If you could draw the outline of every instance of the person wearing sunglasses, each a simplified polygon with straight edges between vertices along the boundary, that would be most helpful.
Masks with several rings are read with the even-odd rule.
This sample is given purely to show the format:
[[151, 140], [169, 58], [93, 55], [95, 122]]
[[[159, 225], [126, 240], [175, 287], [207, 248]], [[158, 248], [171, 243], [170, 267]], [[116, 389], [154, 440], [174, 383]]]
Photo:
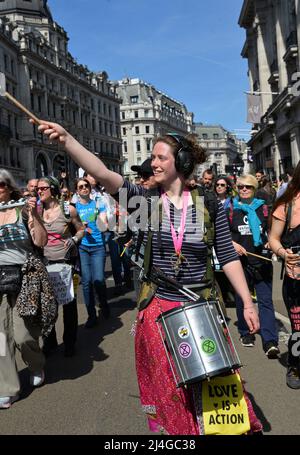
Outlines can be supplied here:
[[[84, 234], [84, 228], [74, 206], [68, 205], [68, 213], [66, 213], [63, 201], [60, 197], [60, 185], [56, 178], [49, 176], [38, 179], [38, 185], [37, 189], [41, 204], [41, 214], [48, 236], [48, 241], [43, 252], [49, 266], [65, 267], [66, 270], [72, 268], [72, 274], [74, 271], [73, 266], [74, 266], [78, 253], [76, 244], [80, 242]], [[63, 317], [64, 331], [63, 336], [65, 357], [70, 357], [74, 355], [78, 324], [78, 318], [76, 294], [74, 298], [66, 304], [63, 304]], [[44, 339], [43, 351], [46, 356], [50, 355], [58, 347], [56, 332], [54, 327], [49, 336]]]
[[[19, 314], [17, 307], [17, 300], [22, 284], [21, 269], [27, 259], [29, 253], [34, 253], [34, 245], [40, 248], [45, 246], [47, 242], [47, 234], [37, 210], [36, 197], [28, 197], [26, 207], [13, 207], [0, 210], [0, 332], [0, 409], [7, 409], [17, 400], [20, 389], [20, 384], [15, 357], [15, 350], [17, 346], [25, 363], [30, 371], [30, 382], [33, 387], [41, 386], [44, 381], [44, 370], [45, 358], [39, 346], [40, 327], [29, 318], [25, 321]], [[13, 200], [18, 201], [22, 196], [11, 174], [6, 169], [0, 169], [0, 203], [7, 203]], [[12, 283], [5, 281], [4, 276], [12, 276]]]
[[231, 200], [231, 196], [232, 188], [231, 182], [229, 178], [225, 176], [218, 176], [215, 183], [215, 192], [219, 201], [223, 204], [224, 210], [226, 210]]
[[[272, 263], [264, 259], [264, 254], [267, 260], [271, 258], [271, 251], [268, 255], [268, 240], [267, 236], [268, 226], [268, 208], [264, 200], [255, 198], [255, 192], [258, 187], [257, 179], [253, 175], [247, 174], [237, 178], [237, 185], [238, 195], [233, 199], [233, 203], [228, 207], [227, 211], [234, 247], [239, 255], [245, 274], [249, 288], [256, 291], [257, 301], [259, 311], [260, 329], [260, 333], [262, 340], [263, 348], [268, 358], [277, 358], [279, 353], [278, 342], [278, 334], [272, 297], [272, 282], [273, 270]], [[254, 334], [250, 334], [245, 320], [243, 314], [242, 300], [236, 292], [235, 299], [241, 345], [248, 347], [253, 347], [255, 342], [255, 338]]]
[[[97, 316], [95, 306], [95, 294], [97, 295], [102, 315], [106, 320], [110, 315], [110, 310], [107, 301], [107, 293], [105, 281], [105, 264], [106, 258], [105, 243], [103, 235], [103, 231], [107, 229], [106, 205], [99, 199], [95, 201], [91, 197], [91, 184], [85, 177], [76, 181], [76, 189], [79, 200], [75, 205], [76, 209], [85, 228], [85, 234], [79, 247], [79, 251], [81, 267], [81, 281], [84, 299], [88, 315], [88, 318], [85, 325], [87, 329], [94, 327], [97, 323]], [[98, 226], [102, 223], [103, 228], [102, 233]], [[100, 219], [98, 224], [98, 217]]]

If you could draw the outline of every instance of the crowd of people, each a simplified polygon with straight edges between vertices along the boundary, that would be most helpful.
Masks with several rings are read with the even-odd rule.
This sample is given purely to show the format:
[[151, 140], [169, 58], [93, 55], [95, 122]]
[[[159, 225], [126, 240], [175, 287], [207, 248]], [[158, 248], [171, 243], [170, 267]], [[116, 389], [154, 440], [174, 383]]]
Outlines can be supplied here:
[[[157, 137], [150, 159], [132, 168], [138, 175], [138, 182], [132, 183], [111, 170], [58, 124], [45, 122], [38, 128], [51, 142], [59, 141], [73, 160], [87, 172], [76, 181], [72, 194], [66, 176], [60, 181], [50, 176], [30, 180], [21, 195], [8, 171], [0, 170], [0, 202], [26, 200], [24, 206], [0, 209], [0, 267], [5, 274], [14, 265], [19, 273], [30, 252], [38, 258], [53, 285], [53, 277], [63, 277], [65, 290], [63, 309], [65, 357], [75, 355], [78, 320], [74, 275], [80, 274], [84, 300], [87, 312], [86, 329], [96, 328], [100, 317], [110, 318], [110, 311], [105, 278], [105, 255], [110, 254], [116, 296], [134, 284], [137, 297], [138, 311], [135, 328], [136, 367], [142, 405], [148, 419], [150, 430], [167, 434], [211, 434], [203, 416], [201, 380], [185, 388], [177, 388], [157, 325], [158, 317], [174, 312], [190, 301], [181, 289], [192, 289], [201, 299], [222, 300], [221, 289], [226, 305], [226, 289], [230, 286], [235, 297], [238, 330], [243, 347], [253, 347], [259, 333], [266, 358], [273, 359], [279, 356], [278, 334], [272, 297], [273, 257], [280, 256], [286, 265], [283, 283], [283, 297], [289, 313], [293, 333], [299, 330], [300, 303], [297, 283], [300, 279], [297, 237], [291, 244], [291, 237], [297, 230], [300, 206], [300, 164], [293, 173], [291, 169], [277, 186], [259, 169], [255, 175], [215, 175], [211, 169], [206, 169], [200, 179], [194, 173], [195, 165], [205, 163], [205, 152], [192, 135], [184, 137], [172, 133]], [[53, 317], [46, 333], [23, 323], [17, 308], [22, 276], [18, 288], [5, 290], [0, 287], [0, 329], [8, 334], [7, 349], [10, 355], [0, 359], [0, 408], [9, 408], [20, 392], [14, 354], [16, 345], [31, 372], [31, 384], [39, 387], [44, 381], [45, 356], [51, 355], [58, 345], [55, 329], [56, 313]], [[241, 431], [248, 434], [261, 432], [262, 428], [239, 376], [236, 372], [233, 376], [244, 400], [247, 425]], [[295, 355], [293, 336], [288, 345], [289, 358], [286, 379], [288, 387], [300, 389], [299, 358]], [[128, 224], [133, 211], [129, 203], [137, 197], [145, 197], [148, 216], [140, 216], [139, 224]], [[172, 281], [155, 281], [152, 273], [157, 270]], [[126, 191], [128, 206], [122, 207], [121, 192]], [[204, 200], [204, 212], [199, 210], [198, 195]], [[62, 297], [53, 290], [54, 299], [58, 302]], [[43, 338], [43, 347], [39, 346], [39, 337]], [[99, 316], [96, 311], [97, 300], [100, 308]], [[152, 229], [156, 218], [158, 229]], [[128, 223], [124, 228], [123, 216]]]

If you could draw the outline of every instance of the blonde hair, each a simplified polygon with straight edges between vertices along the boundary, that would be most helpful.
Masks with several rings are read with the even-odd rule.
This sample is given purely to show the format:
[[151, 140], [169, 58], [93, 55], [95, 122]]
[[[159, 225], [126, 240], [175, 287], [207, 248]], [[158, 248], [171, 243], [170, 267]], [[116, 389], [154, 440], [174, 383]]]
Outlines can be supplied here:
[[237, 179], [236, 185], [242, 184], [249, 185], [253, 186], [255, 190], [258, 188], [258, 183], [257, 178], [250, 174], [245, 174], [240, 176]]

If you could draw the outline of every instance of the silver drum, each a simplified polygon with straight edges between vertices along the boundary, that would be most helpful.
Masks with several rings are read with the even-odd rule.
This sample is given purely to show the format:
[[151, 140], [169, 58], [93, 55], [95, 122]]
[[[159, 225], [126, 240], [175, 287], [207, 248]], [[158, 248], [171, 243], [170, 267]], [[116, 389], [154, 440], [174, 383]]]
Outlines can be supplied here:
[[[157, 320], [159, 329], [174, 376], [177, 387], [195, 383], [239, 368], [241, 364], [229, 332], [226, 322], [219, 305], [216, 301], [208, 300], [187, 304], [162, 313]], [[173, 366], [175, 365], [175, 372]]]

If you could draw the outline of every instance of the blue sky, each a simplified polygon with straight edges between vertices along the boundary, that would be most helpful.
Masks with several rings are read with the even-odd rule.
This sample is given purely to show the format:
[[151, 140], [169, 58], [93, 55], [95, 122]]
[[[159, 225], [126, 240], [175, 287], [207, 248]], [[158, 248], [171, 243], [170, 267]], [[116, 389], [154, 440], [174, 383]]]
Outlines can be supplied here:
[[245, 39], [245, 31], [239, 27], [237, 23], [243, 0], [48, 0], [54, 20], [66, 30], [70, 39], [69, 50], [79, 63], [86, 65], [92, 70], [97, 71], [105, 70], [111, 80], [121, 79], [125, 76], [137, 77], [152, 84], [161, 91], [182, 102], [193, 112], [195, 121], [212, 124], [220, 124], [229, 130], [249, 129], [250, 125], [246, 123], [246, 98], [243, 92], [248, 89], [247, 62], [240, 55]]

